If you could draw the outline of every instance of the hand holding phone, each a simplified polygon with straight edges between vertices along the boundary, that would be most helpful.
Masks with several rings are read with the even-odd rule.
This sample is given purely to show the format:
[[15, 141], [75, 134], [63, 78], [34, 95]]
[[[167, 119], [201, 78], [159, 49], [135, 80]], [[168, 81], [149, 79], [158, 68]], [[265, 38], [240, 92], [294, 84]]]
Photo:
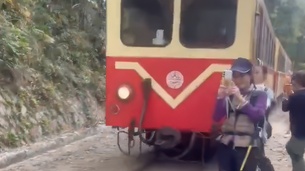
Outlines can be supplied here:
[[227, 96], [229, 92], [230, 87], [233, 87], [231, 86], [232, 84], [232, 71], [230, 70], [225, 70], [222, 75], [222, 81], [218, 91], [218, 98], [223, 98]]
[[230, 70], [225, 70], [223, 73], [223, 85], [228, 88], [229, 87], [233, 86], [233, 81], [232, 83], [233, 76], [233, 72]]

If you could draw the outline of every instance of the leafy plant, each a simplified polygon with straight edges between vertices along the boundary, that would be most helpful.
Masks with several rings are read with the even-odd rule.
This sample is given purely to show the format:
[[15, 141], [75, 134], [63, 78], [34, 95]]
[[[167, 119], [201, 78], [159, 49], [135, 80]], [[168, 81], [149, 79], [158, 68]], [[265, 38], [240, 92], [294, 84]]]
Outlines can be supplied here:
[[[79, 94], [83, 94], [81, 101], [85, 112], [85, 118], [91, 121], [94, 116], [90, 116], [89, 109], [85, 99], [88, 98], [87, 93], [99, 101], [103, 98], [104, 87], [100, 85], [100, 79], [104, 79], [104, 67], [101, 63], [101, 49], [103, 49], [105, 36], [105, 21], [101, 20], [101, 15], [105, 20], [105, 4], [104, 0], [70, 0], [63, 1], [55, 0], [5, 0], [0, 2], [0, 52], [1, 58], [0, 63], [9, 68], [10, 76], [6, 73], [0, 71], [0, 95], [3, 97], [5, 106], [10, 110], [5, 116], [6, 122], [10, 123], [9, 127], [13, 130], [18, 130], [19, 132], [12, 131], [7, 133], [7, 130], [1, 128], [1, 121], [0, 124], [0, 143], [10, 146], [16, 146], [20, 145], [22, 141], [30, 139], [34, 141], [33, 137], [28, 135], [31, 129], [40, 126], [42, 129], [43, 134], [51, 133], [49, 120], [56, 118], [52, 113], [57, 112], [57, 115], [62, 115], [66, 123], [71, 125], [76, 124], [69, 121], [71, 106], [68, 102], [71, 99], [79, 97]], [[59, 124], [59, 129], [64, 129], [63, 125]], [[47, 112], [40, 112], [43, 110]]]

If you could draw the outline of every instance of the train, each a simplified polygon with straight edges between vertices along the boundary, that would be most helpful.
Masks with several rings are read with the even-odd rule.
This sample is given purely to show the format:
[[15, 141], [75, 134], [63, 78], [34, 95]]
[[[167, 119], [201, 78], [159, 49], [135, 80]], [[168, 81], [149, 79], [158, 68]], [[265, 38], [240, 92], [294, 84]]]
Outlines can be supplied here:
[[273, 91], [275, 92], [275, 96], [278, 103], [282, 98], [283, 96], [283, 92], [284, 86], [285, 84], [290, 83], [293, 67], [291, 59], [289, 57], [285, 51], [279, 40], [277, 38], [277, 44], [276, 48], [277, 48], [275, 56], [276, 70], [273, 75], [274, 84], [273, 85]]
[[[141, 142], [155, 147], [169, 156], [176, 159], [182, 159], [192, 152], [196, 152], [206, 160], [212, 157], [214, 149], [211, 137], [212, 117], [214, 110], [218, 88], [221, 82], [223, 71], [230, 68], [233, 61], [239, 57], [247, 58], [255, 64], [259, 62], [269, 68], [267, 84], [274, 91], [277, 97], [282, 97], [285, 77], [291, 73], [292, 67], [291, 61], [280, 42], [276, 36], [271, 23], [266, 6], [263, 0], [158, 0], [111, 0], [107, 2], [106, 75], [106, 125], [119, 129], [118, 134], [126, 132], [130, 149], [134, 143], [134, 137], [138, 136]], [[129, 154], [130, 150], [124, 153]]]

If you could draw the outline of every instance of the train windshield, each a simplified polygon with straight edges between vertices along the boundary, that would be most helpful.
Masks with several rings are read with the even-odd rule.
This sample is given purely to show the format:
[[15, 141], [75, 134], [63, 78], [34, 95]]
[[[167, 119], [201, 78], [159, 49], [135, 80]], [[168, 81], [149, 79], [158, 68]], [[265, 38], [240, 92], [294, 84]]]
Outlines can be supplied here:
[[236, 26], [237, 0], [182, 0], [181, 9], [180, 37], [180, 40], [183, 45], [188, 48], [226, 48], [230, 46], [234, 43], [235, 38]]
[[121, 42], [127, 46], [146, 47], [153, 47], [164, 46], [168, 45], [171, 41], [172, 37], [173, 13], [173, 0], [122, 0], [121, 7]]

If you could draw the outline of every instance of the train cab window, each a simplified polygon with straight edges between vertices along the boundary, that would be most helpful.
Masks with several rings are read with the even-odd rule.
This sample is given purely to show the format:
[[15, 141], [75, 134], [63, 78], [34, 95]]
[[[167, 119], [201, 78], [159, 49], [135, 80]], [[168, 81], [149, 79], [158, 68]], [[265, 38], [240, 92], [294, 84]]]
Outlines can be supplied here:
[[122, 43], [127, 46], [146, 47], [153, 47], [164, 46], [168, 45], [171, 41], [172, 37], [173, 13], [173, 0], [121, 0], [121, 35], [120, 35]]
[[180, 40], [183, 45], [188, 48], [226, 48], [230, 46], [234, 43], [235, 37], [236, 28], [237, 0], [181, 0], [181, 11], [180, 34]]

